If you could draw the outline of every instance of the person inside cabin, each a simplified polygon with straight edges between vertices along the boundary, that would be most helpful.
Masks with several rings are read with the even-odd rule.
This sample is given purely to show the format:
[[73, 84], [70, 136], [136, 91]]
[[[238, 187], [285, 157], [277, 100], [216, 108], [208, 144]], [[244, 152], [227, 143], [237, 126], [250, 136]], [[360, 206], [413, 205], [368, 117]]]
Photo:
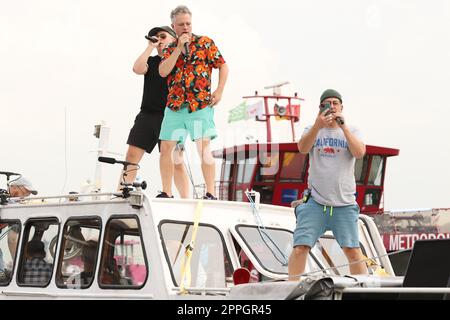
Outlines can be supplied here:
[[86, 286], [90, 285], [94, 277], [97, 254], [98, 242], [93, 240], [89, 240], [83, 245], [82, 250], [82, 254], [81, 256], [83, 264], [83, 270], [80, 274], [81, 284]]
[[[128, 146], [126, 157], [126, 161], [138, 164], [141, 160], [145, 152], [151, 153], [156, 145], [160, 146], [159, 136], [168, 94], [167, 81], [159, 75], [158, 67], [161, 60], [163, 49], [169, 44], [175, 40], [176, 34], [169, 26], [153, 27], [145, 37], [148, 42], [147, 47], [134, 63], [133, 70], [137, 75], [144, 75], [144, 85], [140, 113], [136, 116], [134, 124], [129, 133], [127, 142]], [[172, 169], [175, 173], [174, 178], [175, 184], [179, 193], [182, 198], [189, 198], [189, 182], [184, 165], [183, 157], [184, 145], [178, 144], [175, 149], [173, 154], [174, 158], [174, 165]], [[125, 180], [126, 183], [133, 183], [137, 174], [137, 167], [130, 165], [127, 169]], [[155, 48], [157, 51], [157, 55], [151, 56]], [[119, 189], [123, 188], [119, 184]]]
[[[17, 179], [13, 180], [8, 183], [8, 192], [12, 198], [19, 198], [19, 200], [14, 199], [10, 199], [8, 203], [20, 203], [20, 199], [27, 197], [31, 195], [37, 195], [38, 191], [36, 190], [28, 179], [22, 176]], [[19, 232], [19, 225], [18, 224], [12, 226], [11, 230], [8, 233], [8, 245], [11, 255], [14, 261], [16, 253], [17, 244]]]
[[46, 254], [45, 250], [45, 246], [43, 242], [39, 240], [32, 240], [27, 243], [26, 248], [26, 261], [23, 268], [23, 281], [25, 284], [40, 285], [46, 285], [49, 281], [52, 275], [53, 265], [46, 262], [45, 260]]
[[[102, 251], [101, 265], [100, 268], [99, 280], [100, 284], [105, 285], [120, 285], [122, 281], [121, 282], [121, 277], [116, 257], [114, 257], [115, 247], [113, 246], [107, 246], [106, 248], [104, 247]], [[109, 240], [108, 243], [114, 243], [116, 240]]]
[[350, 274], [367, 274], [368, 272], [359, 244], [358, 226], [359, 207], [355, 198], [356, 187], [354, 171], [355, 165], [355, 159], [363, 158], [366, 148], [361, 139], [360, 131], [355, 127], [348, 125], [343, 113], [342, 96], [336, 90], [328, 89], [323, 92], [320, 99], [320, 110], [313, 125], [306, 127], [302, 136], [298, 143], [299, 151], [304, 154], [309, 154], [309, 171], [308, 184], [311, 190], [311, 195], [307, 201], [296, 207], [295, 211], [297, 222], [293, 237], [293, 250], [289, 258], [288, 269], [290, 280], [298, 280], [300, 275], [304, 272], [307, 258], [310, 251], [317, 241], [327, 230], [331, 230], [350, 263]]
[[[199, 36], [192, 33], [191, 12], [186, 6], [178, 6], [171, 13], [172, 26], [178, 38], [176, 42], [172, 43], [163, 51], [163, 55], [159, 68], [160, 75], [167, 78], [169, 92], [160, 134], [161, 145], [160, 168], [163, 191], [157, 196], [167, 198], [172, 197], [172, 190], [173, 164], [172, 153], [177, 143], [184, 143], [188, 133], [193, 141], [195, 141], [201, 162], [201, 167], [206, 186], [206, 192], [203, 199], [216, 200], [215, 191], [215, 162], [210, 149], [210, 141], [218, 136], [214, 121], [214, 106], [218, 104], [222, 96], [228, 74], [228, 66], [213, 40], [205, 36]], [[212, 69], [219, 69], [219, 78], [216, 90], [211, 94], [211, 79]]]
[[[0, 226], [0, 284], [10, 283], [9, 282], [12, 277], [12, 270], [14, 265], [16, 248], [17, 242], [17, 238], [20, 228], [19, 222], [11, 222], [7, 223], [1, 223]], [[9, 248], [10, 252], [10, 257], [5, 253], [3, 251], [4, 243], [6, 242]], [[12, 240], [14, 236], [15, 244]], [[11, 233], [15, 233], [11, 236], [9, 234]], [[6, 239], [5, 237], [6, 233], [8, 235]]]

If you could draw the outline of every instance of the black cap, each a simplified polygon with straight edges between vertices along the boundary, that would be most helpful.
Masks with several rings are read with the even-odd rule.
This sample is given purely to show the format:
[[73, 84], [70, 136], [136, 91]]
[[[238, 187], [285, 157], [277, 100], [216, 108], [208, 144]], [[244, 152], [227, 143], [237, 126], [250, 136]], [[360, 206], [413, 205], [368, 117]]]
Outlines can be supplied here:
[[173, 37], [175, 38], [177, 37], [176, 34], [174, 30], [168, 26], [163, 26], [159, 27], [155, 27], [151, 29], [145, 37], [147, 40], [151, 40], [149, 38], [156, 35], [158, 32], [163, 31], [167, 32], [168, 33]]

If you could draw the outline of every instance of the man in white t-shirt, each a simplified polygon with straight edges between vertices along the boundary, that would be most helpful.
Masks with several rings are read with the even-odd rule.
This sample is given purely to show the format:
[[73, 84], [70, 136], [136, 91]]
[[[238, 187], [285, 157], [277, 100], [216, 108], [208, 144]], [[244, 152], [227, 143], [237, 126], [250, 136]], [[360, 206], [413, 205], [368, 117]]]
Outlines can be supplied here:
[[355, 128], [347, 124], [342, 113], [343, 108], [341, 95], [335, 90], [329, 89], [323, 92], [320, 99], [320, 110], [314, 124], [306, 128], [298, 144], [299, 151], [304, 154], [309, 154], [309, 168], [308, 185], [311, 191], [311, 195], [308, 201], [296, 207], [295, 211], [297, 223], [294, 233], [293, 250], [289, 260], [288, 270], [290, 279], [297, 280], [304, 271], [307, 258], [309, 252], [316, 242], [327, 230], [331, 230], [350, 263], [350, 273], [355, 274], [366, 274], [367, 270], [359, 244], [358, 227], [359, 208], [355, 198], [356, 186], [354, 172], [355, 160], [363, 157], [366, 150], [359, 131]]

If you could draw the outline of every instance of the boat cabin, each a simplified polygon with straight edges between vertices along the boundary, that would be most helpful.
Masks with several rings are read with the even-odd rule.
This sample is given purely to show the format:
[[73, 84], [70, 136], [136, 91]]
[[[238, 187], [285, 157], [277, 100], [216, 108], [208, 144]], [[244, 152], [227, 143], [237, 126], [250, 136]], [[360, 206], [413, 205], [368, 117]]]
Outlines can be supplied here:
[[[298, 152], [297, 143], [269, 143], [247, 144], [214, 151], [214, 157], [222, 160], [220, 180], [218, 188], [218, 194], [221, 200], [238, 201], [248, 201], [244, 194], [246, 190], [255, 190], [261, 194], [261, 203], [285, 206], [290, 206], [292, 201], [301, 199], [303, 191], [307, 187], [309, 162], [308, 156]], [[385, 171], [388, 157], [399, 155], [399, 150], [389, 148], [366, 145], [366, 155], [355, 162], [356, 198], [363, 214], [380, 213], [383, 209], [383, 195]], [[330, 152], [335, 151], [331, 147]]]

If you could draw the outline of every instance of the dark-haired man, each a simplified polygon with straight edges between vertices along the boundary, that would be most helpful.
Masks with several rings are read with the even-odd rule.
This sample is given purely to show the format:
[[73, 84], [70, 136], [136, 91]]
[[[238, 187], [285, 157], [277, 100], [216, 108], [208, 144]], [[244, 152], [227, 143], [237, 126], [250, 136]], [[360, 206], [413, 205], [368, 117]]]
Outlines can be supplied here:
[[[127, 143], [129, 146], [126, 156], [126, 161], [133, 163], [139, 163], [145, 152], [150, 153], [159, 142], [159, 136], [168, 94], [167, 83], [166, 79], [160, 76], [158, 70], [164, 48], [174, 41], [176, 37], [175, 33], [169, 26], [153, 27], [145, 37], [148, 41], [147, 47], [134, 63], [133, 70], [137, 75], [144, 75], [144, 87], [140, 113], [136, 116], [134, 125], [130, 131]], [[173, 170], [177, 173], [174, 176], [175, 183], [181, 197], [186, 199], [189, 195], [189, 183], [183, 161], [183, 146], [179, 144], [173, 154], [175, 158]], [[138, 169], [134, 166], [128, 166], [128, 171], [124, 181], [130, 183], [134, 182]], [[152, 57], [151, 55], [155, 48], [158, 54]]]

